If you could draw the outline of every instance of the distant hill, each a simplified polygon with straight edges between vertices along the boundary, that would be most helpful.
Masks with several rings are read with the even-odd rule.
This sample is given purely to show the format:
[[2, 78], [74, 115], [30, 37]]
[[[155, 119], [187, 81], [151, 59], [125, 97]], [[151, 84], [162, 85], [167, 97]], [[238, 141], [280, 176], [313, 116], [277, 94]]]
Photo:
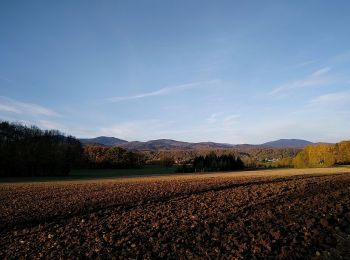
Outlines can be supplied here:
[[309, 141], [300, 139], [279, 139], [279, 140], [267, 142], [260, 145], [260, 146], [274, 148], [302, 148], [308, 145], [310, 145], [315, 144]]
[[179, 141], [168, 139], [161, 139], [146, 141], [147, 142], [133, 141], [129, 142], [125, 140], [120, 139], [113, 137], [109, 137], [101, 136], [94, 138], [85, 138], [79, 139], [84, 145], [88, 145], [88, 144], [92, 145], [115, 146], [119, 146], [131, 150], [147, 150], [151, 151], [162, 150], [177, 150], [175, 149], [182, 150], [198, 149], [211, 148], [227, 148], [234, 146], [230, 144], [225, 144], [210, 142], [203, 142], [195, 143]]
[[132, 150], [187, 150], [196, 149], [213, 148], [226, 148], [231, 147], [234, 145], [217, 143], [210, 142], [206, 142], [194, 143], [178, 141], [169, 139], [156, 139], [158, 140], [153, 140], [145, 142], [141, 142], [137, 141], [129, 142], [121, 145], [121, 147]]
[[315, 144], [306, 140], [296, 139], [282, 139], [261, 144], [256, 145], [248, 144], [235, 145], [231, 144], [210, 142], [202, 142], [196, 143], [179, 141], [170, 139], [162, 139], [152, 140], [144, 142], [138, 141], [128, 141], [120, 139], [113, 137], [109, 137], [101, 136], [96, 138], [86, 139], [79, 139], [84, 145], [91, 144], [107, 146], [119, 146], [129, 150], [149, 151], [168, 150], [188, 150], [216, 148], [283, 148], [302, 148], [308, 145]]
[[108, 146], [117, 146], [123, 144], [128, 143], [128, 141], [120, 139], [113, 137], [100, 136], [100, 137], [93, 138], [79, 139], [81, 143], [85, 145], [90, 144]]

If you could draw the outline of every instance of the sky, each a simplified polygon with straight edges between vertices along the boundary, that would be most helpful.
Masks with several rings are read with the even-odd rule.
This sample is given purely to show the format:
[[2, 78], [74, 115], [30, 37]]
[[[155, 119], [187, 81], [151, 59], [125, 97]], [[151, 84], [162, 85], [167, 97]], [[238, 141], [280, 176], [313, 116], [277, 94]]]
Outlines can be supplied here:
[[0, 120], [4, 120], [37, 126], [44, 129], [57, 129], [65, 133], [78, 137], [112, 136], [130, 141], [137, 140], [141, 141], [164, 138], [193, 142], [210, 141], [235, 144], [248, 143], [256, 144], [283, 138], [298, 138], [318, 142], [335, 142], [350, 138], [350, 0], [319, 1], [219, 1], [215, 0], [143, 1], [64, 1], [0, 1]]

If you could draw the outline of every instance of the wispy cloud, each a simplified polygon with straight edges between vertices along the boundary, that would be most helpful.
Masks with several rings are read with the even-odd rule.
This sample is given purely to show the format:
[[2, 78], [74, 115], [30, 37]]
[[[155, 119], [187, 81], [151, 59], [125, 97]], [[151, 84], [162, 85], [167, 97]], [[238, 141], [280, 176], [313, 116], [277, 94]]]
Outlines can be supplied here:
[[316, 97], [311, 100], [309, 104], [312, 105], [323, 105], [338, 104], [342, 104], [345, 102], [350, 102], [350, 91], [341, 91], [339, 92], [335, 92], [322, 95]]
[[306, 87], [329, 84], [333, 80], [329, 77], [327, 77], [327, 73], [331, 70], [331, 67], [325, 67], [323, 68], [318, 70], [314, 72], [306, 77], [302, 79], [289, 82], [272, 90], [269, 94], [269, 95], [273, 95], [282, 94], [288, 91]]
[[315, 60], [310, 60], [302, 62], [301, 62], [290, 67], [293, 68], [298, 68], [302, 67], [315, 63]]
[[211, 123], [216, 123], [218, 119], [218, 117], [221, 115], [218, 113], [214, 113], [210, 115], [206, 120], [207, 122], [213, 124]]
[[45, 120], [39, 120], [35, 123], [40, 127], [46, 129], [57, 129], [63, 131], [65, 130], [66, 132], [66, 128], [63, 124], [51, 121]]
[[240, 117], [240, 115], [234, 114], [233, 115], [229, 115], [227, 116], [223, 119], [223, 123], [226, 125], [231, 125], [238, 122], [238, 121]]
[[2, 96], [0, 96], [0, 112], [12, 113], [28, 115], [35, 116], [59, 117], [61, 117], [62, 116], [58, 113], [50, 109], [37, 104], [21, 102]]
[[21, 113], [21, 111], [14, 106], [13, 106], [6, 104], [2, 104], [0, 99], [0, 112], [4, 112], [17, 113]]
[[331, 70], [331, 67], [327, 67], [320, 69], [311, 74], [311, 77], [318, 77], [327, 73]]
[[231, 125], [238, 122], [238, 120], [240, 117], [239, 115], [235, 114], [229, 115], [225, 115], [225, 113], [221, 113], [214, 113], [209, 116], [206, 120], [208, 123], [213, 124], [223, 125], [226, 126]]
[[128, 96], [120, 96], [108, 98], [106, 100], [110, 102], [116, 102], [128, 100], [140, 99], [148, 97], [165, 95], [171, 93], [190, 89], [200, 87], [205, 85], [212, 84], [219, 82], [220, 81], [216, 79], [216, 80], [197, 82], [190, 83], [178, 85], [166, 87], [153, 91], [134, 95]]

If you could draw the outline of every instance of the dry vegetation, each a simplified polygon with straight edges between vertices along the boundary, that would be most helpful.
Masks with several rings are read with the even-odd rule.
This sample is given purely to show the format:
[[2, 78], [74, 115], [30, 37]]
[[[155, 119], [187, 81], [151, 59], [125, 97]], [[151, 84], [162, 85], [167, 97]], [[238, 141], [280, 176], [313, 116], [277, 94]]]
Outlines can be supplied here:
[[71, 257], [89, 258], [116, 256], [123, 258], [152, 258], [156, 257], [171, 258], [224, 258], [228, 257], [247, 258], [264, 258], [268, 257], [289, 258], [345, 258], [350, 254], [350, 169], [342, 168], [328, 169], [286, 170], [262, 171], [228, 174], [212, 174], [105, 180], [40, 183], [22, 183], [0, 184], [0, 223], [1, 227], [0, 252], [0, 259], [24, 257], [66, 258]]

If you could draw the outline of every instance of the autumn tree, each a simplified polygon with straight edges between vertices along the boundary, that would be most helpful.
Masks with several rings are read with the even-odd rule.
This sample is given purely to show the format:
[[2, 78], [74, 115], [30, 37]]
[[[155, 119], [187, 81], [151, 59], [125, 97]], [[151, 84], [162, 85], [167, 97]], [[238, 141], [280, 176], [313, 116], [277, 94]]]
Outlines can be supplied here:
[[142, 166], [144, 160], [141, 154], [128, 151], [126, 149], [119, 147], [109, 147], [93, 145], [89, 145], [84, 147], [85, 167], [92, 168], [137, 168]]
[[344, 164], [350, 164], [350, 141], [342, 141], [344, 142], [337, 143], [334, 148], [336, 157], [336, 163], [341, 165]]
[[297, 168], [316, 167], [329, 167], [335, 165], [339, 161], [343, 162], [347, 162], [347, 153], [348, 149], [346, 144], [342, 145], [321, 144], [315, 145], [305, 147], [304, 149], [297, 154], [293, 161], [293, 165]]

